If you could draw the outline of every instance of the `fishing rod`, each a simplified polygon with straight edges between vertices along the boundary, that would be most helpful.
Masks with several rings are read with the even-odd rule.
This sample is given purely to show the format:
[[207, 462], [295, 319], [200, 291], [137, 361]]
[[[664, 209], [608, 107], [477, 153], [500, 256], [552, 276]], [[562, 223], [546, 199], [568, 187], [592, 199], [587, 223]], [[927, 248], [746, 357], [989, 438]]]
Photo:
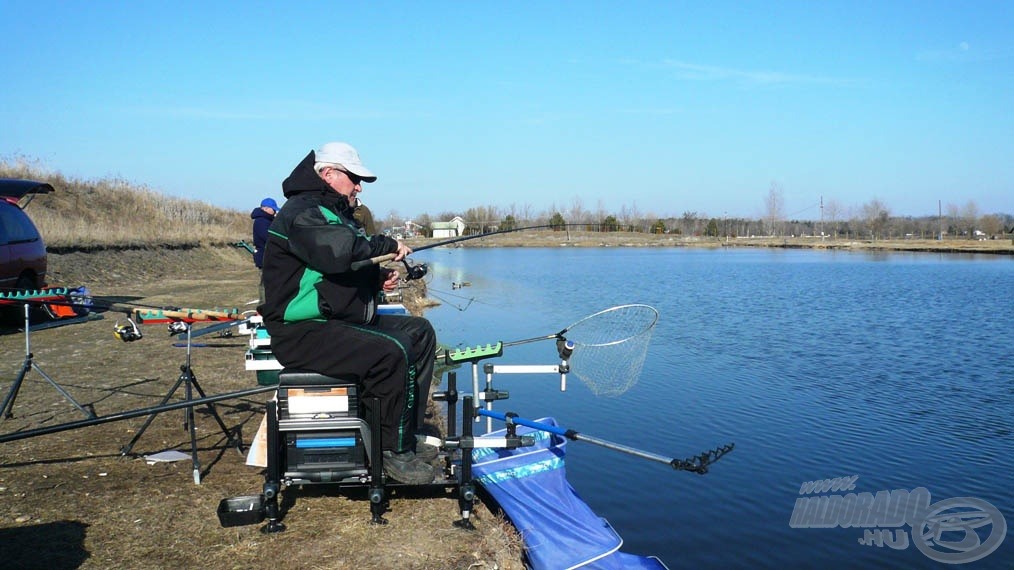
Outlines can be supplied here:
[[[424, 245], [413, 249], [413, 253], [456, 243], [502, 234], [534, 229], [555, 228], [588, 224], [545, 224], [513, 228], [457, 237], [430, 244]], [[364, 260], [356, 261], [351, 264], [351, 270], [357, 270], [372, 265], [383, 263], [394, 259], [396, 254], [391, 253]], [[427, 269], [426, 264], [409, 265], [407, 260], [403, 260], [407, 271], [406, 279], [410, 280], [422, 278], [426, 275]]]
[[[227, 310], [210, 310], [189, 308], [174, 306], [158, 306], [127, 302], [120, 297], [93, 297], [85, 291], [60, 287], [52, 287], [35, 290], [20, 290], [0, 291], [0, 305], [23, 304], [63, 306], [72, 308], [99, 309], [127, 314], [127, 324], [121, 326], [118, 321], [114, 327], [114, 336], [125, 342], [140, 340], [143, 336], [137, 324], [151, 323], [170, 324], [170, 333], [174, 333], [171, 325], [184, 323], [213, 322], [226, 321], [226, 325], [217, 327], [214, 330], [245, 324], [249, 319], [242, 319], [237, 309]], [[203, 329], [199, 334], [207, 334], [214, 331]]]
[[82, 293], [77, 290], [64, 287], [46, 287], [41, 289], [27, 290], [12, 288], [0, 288], [0, 304], [19, 303], [44, 304], [61, 306], [89, 308], [93, 307], [110, 311], [130, 313], [137, 309], [145, 309], [169, 311], [193, 310], [175, 306], [161, 306], [130, 302], [125, 300], [120, 297], [92, 296], [86, 292]]
[[623, 453], [669, 465], [672, 469], [692, 472], [702, 475], [707, 473], [710, 465], [734, 449], [734, 442], [712, 450], [703, 452], [698, 455], [683, 459], [669, 457], [580, 433], [575, 430], [526, 419], [509, 412], [505, 414], [479, 408], [478, 415], [492, 418], [505, 422], [509, 427], [513, 424], [525, 426], [537, 430], [544, 431], [561, 436], [574, 441], [583, 441]]

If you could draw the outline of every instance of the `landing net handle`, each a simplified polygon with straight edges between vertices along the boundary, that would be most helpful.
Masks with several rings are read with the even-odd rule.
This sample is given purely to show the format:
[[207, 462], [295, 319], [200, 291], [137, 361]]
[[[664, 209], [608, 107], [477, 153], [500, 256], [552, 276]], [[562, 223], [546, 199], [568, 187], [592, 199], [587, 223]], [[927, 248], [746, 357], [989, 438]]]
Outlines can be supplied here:
[[634, 456], [668, 465], [674, 470], [687, 471], [702, 475], [707, 473], [710, 465], [734, 449], [734, 443], [730, 443], [694, 456], [683, 459], [669, 457], [584, 434], [568, 428], [538, 422], [520, 417], [513, 413], [503, 414], [486, 410], [480, 410], [477, 414], [504, 422], [508, 425], [516, 424], [551, 433], [576, 441], [582, 441]]

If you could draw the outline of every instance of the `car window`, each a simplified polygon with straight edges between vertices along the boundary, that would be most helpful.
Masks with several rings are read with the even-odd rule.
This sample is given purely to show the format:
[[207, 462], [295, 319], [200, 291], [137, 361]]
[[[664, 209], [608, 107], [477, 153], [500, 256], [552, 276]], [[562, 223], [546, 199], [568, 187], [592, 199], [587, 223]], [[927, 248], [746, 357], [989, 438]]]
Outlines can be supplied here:
[[0, 201], [0, 245], [7, 245], [9, 242], [8, 231], [7, 227], [15, 225], [14, 221], [8, 219], [12, 217], [11, 209], [13, 206], [1, 200]]
[[39, 235], [35, 227], [28, 216], [17, 207], [6, 202], [0, 200], [0, 244], [7, 244], [33, 241], [39, 239]]

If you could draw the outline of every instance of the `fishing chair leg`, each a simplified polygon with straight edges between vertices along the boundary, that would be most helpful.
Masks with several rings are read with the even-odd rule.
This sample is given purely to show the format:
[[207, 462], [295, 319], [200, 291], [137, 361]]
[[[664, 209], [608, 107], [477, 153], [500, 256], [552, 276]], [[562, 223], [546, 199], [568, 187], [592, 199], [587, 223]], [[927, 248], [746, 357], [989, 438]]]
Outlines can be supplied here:
[[383, 456], [381, 430], [379, 414], [380, 404], [379, 398], [373, 397], [368, 412], [368, 421], [371, 433], [370, 468], [370, 478], [371, 482], [368, 494], [371, 505], [371, 524], [378, 525], [384, 525], [389, 522], [382, 516], [386, 511], [388, 504], [386, 497], [383, 470]]
[[281, 462], [284, 458], [282, 454], [283, 450], [280, 445], [278, 422], [277, 400], [272, 400], [267, 403], [266, 411], [267, 417], [267, 466], [263, 492], [265, 503], [265, 515], [268, 524], [261, 528], [261, 533], [276, 533], [284, 531], [286, 527], [281, 521], [281, 516], [278, 501], [281, 485], [280, 477], [282, 469]]
[[470, 519], [470, 515], [474, 505], [475, 489], [472, 475], [473, 427], [474, 419], [473, 396], [467, 396], [462, 399], [462, 434], [460, 440], [461, 464], [458, 503], [461, 519], [452, 523], [455, 527], [467, 530], [476, 530]]

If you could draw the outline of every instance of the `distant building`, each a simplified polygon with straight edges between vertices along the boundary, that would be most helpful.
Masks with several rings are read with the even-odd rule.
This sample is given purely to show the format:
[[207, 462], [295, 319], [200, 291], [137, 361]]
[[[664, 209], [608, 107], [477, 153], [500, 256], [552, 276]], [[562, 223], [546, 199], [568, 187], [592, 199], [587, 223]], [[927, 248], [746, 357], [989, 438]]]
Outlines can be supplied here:
[[432, 231], [432, 237], [437, 238], [449, 238], [458, 237], [464, 235], [466, 224], [464, 220], [459, 216], [455, 216], [452, 220], [445, 222], [431, 222], [430, 227]]
[[425, 227], [410, 220], [405, 221], [403, 235], [404, 233], [404, 237], [414, 237], [417, 235], [425, 235], [424, 231]]

